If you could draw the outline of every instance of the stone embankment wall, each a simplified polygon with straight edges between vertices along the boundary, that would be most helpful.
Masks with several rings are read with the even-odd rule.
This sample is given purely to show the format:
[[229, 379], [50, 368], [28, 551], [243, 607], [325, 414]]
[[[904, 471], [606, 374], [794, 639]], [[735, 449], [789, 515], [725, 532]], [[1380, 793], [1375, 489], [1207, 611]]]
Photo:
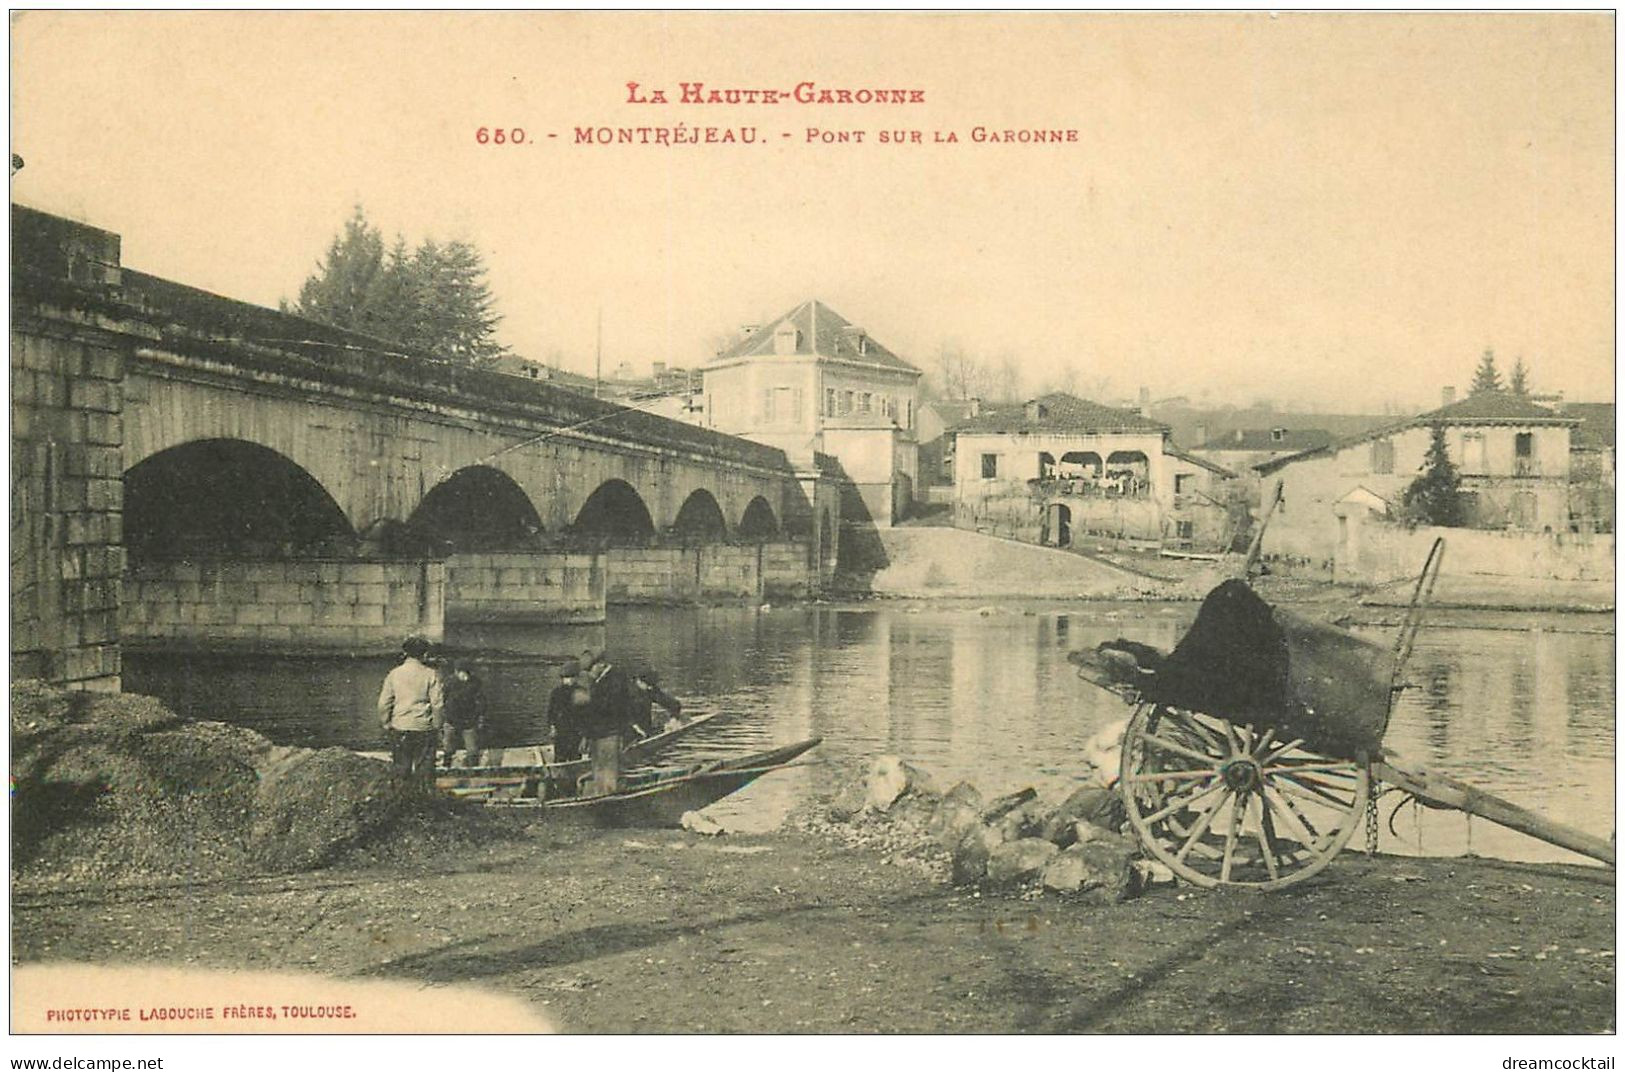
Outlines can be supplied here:
[[1335, 563], [1335, 580], [1345, 583], [1381, 583], [1417, 575], [1436, 537], [1445, 539], [1444, 577], [1469, 575], [1555, 581], [1593, 581], [1613, 583], [1615, 540], [1612, 534], [1583, 534], [1548, 532], [1499, 531], [1425, 527], [1410, 528], [1378, 521], [1348, 520], [1348, 539], [1339, 545]]
[[121, 633], [126, 646], [270, 650], [366, 650], [396, 647], [403, 635], [415, 632], [437, 640], [443, 635], [446, 590], [444, 565], [432, 562], [281, 561], [275, 562], [173, 562], [138, 563], [124, 576]]
[[446, 618], [451, 621], [557, 624], [585, 624], [601, 622], [605, 619], [605, 566], [601, 555], [584, 553], [482, 553], [454, 555], [446, 561]]
[[808, 597], [814, 590], [809, 548], [802, 543], [789, 542], [745, 546], [713, 545], [684, 548], [614, 548], [605, 553], [606, 598], [609, 603], [643, 603], [678, 602], [707, 599], [788, 599]]

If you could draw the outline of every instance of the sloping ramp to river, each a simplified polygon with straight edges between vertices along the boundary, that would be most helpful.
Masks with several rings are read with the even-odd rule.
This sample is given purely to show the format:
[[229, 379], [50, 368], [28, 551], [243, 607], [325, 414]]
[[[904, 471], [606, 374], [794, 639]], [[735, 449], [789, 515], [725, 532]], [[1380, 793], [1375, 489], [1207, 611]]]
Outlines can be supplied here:
[[839, 579], [841, 587], [886, 595], [916, 597], [962, 597], [1021, 596], [1094, 599], [1177, 598], [1188, 596], [1188, 584], [1164, 582], [1079, 554], [951, 528], [911, 527], [864, 532], [859, 558], [865, 568], [844, 572]]

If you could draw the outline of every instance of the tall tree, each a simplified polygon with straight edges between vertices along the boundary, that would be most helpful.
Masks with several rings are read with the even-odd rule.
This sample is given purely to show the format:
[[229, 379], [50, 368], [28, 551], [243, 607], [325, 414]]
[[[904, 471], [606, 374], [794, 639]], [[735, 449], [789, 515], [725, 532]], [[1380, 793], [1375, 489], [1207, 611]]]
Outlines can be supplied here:
[[300, 288], [299, 298], [292, 311], [311, 319], [360, 331], [370, 331], [377, 320], [376, 296], [384, 266], [384, 246], [380, 232], [368, 223], [358, 204], [340, 232], [332, 241], [325, 257]]
[[1492, 349], [1486, 349], [1483, 354], [1477, 367], [1469, 391], [1469, 395], [1478, 395], [1483, 393], [1502, 390], [1503, 387]]
[[1528, 394], [1528, 372], [1525, 364], [1521, 356], [1518, 356], [1509, 378], [1509, 390], [1515, 395], [1526, 398]]
[[1443, 424], [1432, 426], [1432, 437], [1419, 476], [1404, 490], [1402, 502], [1412, 516], [1430, 525], [1449, 527], [1460, 527], [1466, 524], [1465, 507], [1460, 488], [1460, 475], [1449, 456]]
[[458, 240], [442, 245], [429, 239], [412, 252], [400, 236], [386, 252], [381, 233], [367, 221], [359, 205], [314, 272], [301, 286], [299, 298], [290, 310], [302, 316], [369, 335], [457, 363], [484, 365], [507, 351], [493, 337], [501, 318], [495, 311], [481, 255], [472, 244]]

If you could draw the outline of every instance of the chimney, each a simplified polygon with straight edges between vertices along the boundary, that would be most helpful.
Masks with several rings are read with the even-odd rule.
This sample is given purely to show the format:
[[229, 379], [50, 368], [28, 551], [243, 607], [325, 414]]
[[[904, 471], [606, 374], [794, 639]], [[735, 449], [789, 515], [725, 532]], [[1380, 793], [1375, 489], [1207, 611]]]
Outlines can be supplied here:
[[1045, 415], [1045, 408], [1041, 403], [1036, 400], [1030, 400], [1024, 404], [1024, 415], [1027, 420], [1032, 421], [1036, 421], [1042, 419]]
[[1441, 397], [1441, 406], [1447, 406], [1453, 404], [1456, 400], [1456, 388], [1453, 386], [1446, 386], [1442, 388]]
[[1234, 440], [1238, 445], [1242, 443], [1244, 439], [1244, 430], [1238, 427], [1234, 432]]
[[1199, 447], [1206, 446], [1208, 431], [1206, 424], [1198, 424], [1195, 429], [1195, 446]]
[[979, 416], [981, 411], [981, 399], [977, 397], [972, 397], [967, 400], [969, 404], [968, 416], [973, 417]]

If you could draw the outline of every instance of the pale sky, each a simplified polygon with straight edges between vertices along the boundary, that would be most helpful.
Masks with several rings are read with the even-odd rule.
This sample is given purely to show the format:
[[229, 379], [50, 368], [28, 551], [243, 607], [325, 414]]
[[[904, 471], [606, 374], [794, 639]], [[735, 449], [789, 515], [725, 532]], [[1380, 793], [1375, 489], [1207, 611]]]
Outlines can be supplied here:
[[[1464, 387], [1483, 348], [1530, 363], [1535, 388], [1582, 400], [1612, 399], [1614, 366], [1614, 20], [1604, 15], [1026, 15], [250, 13], [30, 13], [13, 17], [13, 146], [27, 165], [12, 181], [13, 199], [122, 233], [126, 265], [268, 306], [296, 291], [357, 201], [387, 234], [469, 238], [485, 252], [508, 346], [591, 373], [596, 315], [602, 308], [604, 366], [703, 363], [717, 338], [816, 296], [924, 369], [946, 341], [992, 359], [1014, 355], [1034, 388], [1073, 367], [1079, 386], [1240, 404], [1257, 398], [1340, 411], [1435, 405], [1444, 384]], [[717, 87], [921, 88], [924, 105], [676, 104], [682, 80]], [[574, 145], [574, 127], [679, 125], [757, 130], [759, 145]], [[997, 146], [969, 141], [973, 126], [1076, 129], [1075, 143]], [[806, 144], [806, 128], [867, 131], [864, 144]], [[525, 129], [525, 145], [476, 145], [480, 126]], [[674, 104], [627, 104], [626, 81], [667, 89]], [[921, 130], [924, 145], [879, 145], [880, 130]]]

